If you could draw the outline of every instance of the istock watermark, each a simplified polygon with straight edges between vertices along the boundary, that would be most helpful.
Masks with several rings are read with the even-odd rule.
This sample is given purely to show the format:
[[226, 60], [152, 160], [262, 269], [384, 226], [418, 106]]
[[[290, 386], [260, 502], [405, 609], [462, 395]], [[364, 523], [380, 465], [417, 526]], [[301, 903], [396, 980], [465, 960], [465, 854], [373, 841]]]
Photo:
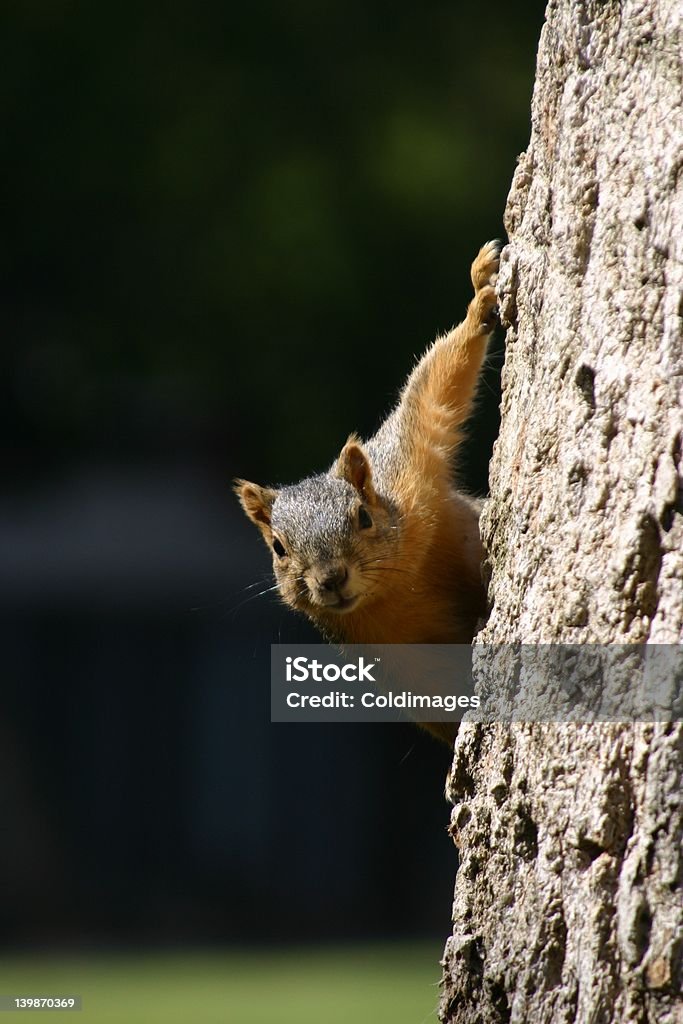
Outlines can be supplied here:
[[342, 648], [324, 645], [271, 645], [271, 721], [341, 722], [397, 721], [408, 718], [418, 722], [490, 721], [623, 722], [683, 720], [683, 646], [673, 645], [545, 645], [348, 645]]
[[362, 656], [355, 662], [340, 665], [308, 658], [304, 654], [297, 657], [285, 656], [286, 672], [286, 678], [288, 682], [306, 682], [311, 679], [316, 682], [335, 682], [341, 679], [350, 682], [358, 681], [376, 682], [373, 672], [379, 659], [375, 658], [371, 664], [367, 664]]

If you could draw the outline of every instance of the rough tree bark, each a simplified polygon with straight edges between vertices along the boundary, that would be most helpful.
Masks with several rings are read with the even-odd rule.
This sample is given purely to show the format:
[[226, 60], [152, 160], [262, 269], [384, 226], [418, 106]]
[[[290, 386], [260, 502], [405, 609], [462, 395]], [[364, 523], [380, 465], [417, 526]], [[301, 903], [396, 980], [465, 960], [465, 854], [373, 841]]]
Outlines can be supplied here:
[[[482, 518], [493, 611], [477, 642], [680, 643], [683, 638], [683, 510], [679, 464], [683, 431], [683, 100], [681, 0], [550, 0], [540, 42], [529, 148], [519, 161], [505, 213], [509, 239], [500, 274], [501, 311], [507, 331], [501, 430], [491, 467], [491, 497]], [[683, 730], [680, 724], [548, 725], [528, 724], [461, 726], [446, 792], [453, 804], [452, 833], [461, 853], [453, 911], [454, 929], [445, 949], [441, 1019], [453, 1024], [683, 1022], [683, 873], [682, 818]]]

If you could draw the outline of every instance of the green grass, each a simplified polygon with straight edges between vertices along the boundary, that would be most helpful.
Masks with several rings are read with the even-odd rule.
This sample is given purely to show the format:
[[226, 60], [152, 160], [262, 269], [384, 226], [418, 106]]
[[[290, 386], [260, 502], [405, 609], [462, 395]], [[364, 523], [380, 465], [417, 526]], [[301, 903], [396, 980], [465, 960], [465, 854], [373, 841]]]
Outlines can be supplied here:
[[36, 1010], [2, 1014], [2, 1022], [26, 1018], [77, 1022], [81, 1024], [239, 1024], [431, 1024], [436, 1021], [441, 947], [429, 944], [331, 948], [299, 948], [288, 951], [149, 953], [63, 957], [52, 954], [0, 956], [0, 995], [83, 995], [82, 1012], [60, 1011], [57, 1016]]

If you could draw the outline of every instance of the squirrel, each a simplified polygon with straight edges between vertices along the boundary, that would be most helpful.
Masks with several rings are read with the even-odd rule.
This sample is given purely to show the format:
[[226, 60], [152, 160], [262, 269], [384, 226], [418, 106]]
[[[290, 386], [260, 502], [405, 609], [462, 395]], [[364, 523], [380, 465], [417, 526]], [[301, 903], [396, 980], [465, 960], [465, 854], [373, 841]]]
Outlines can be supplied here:
[[[272, 553], [275, 581], [283, 602], [306, 615], [329, 642], [345, 644], [469, 644], [485, 611], [485, 591], [481, 574], [482, 552], [478, 522], [482, 503], [455, 490], [452, 460], [462, 438], [461, 428], [470, 414], [488, 340], [498, 320], [495, 287], [501, 245], [494, 240], [483, 245], [470, 267], [474, 294], [463, 322], [435, 340], [410, 373], [397, 405], [373, 437], [365, 443], [353, 433], [328, 471], [277, 489], [237, 479], [234, 488], [247, 517], [257, 526]], [[427, 729], [450, 742], [455, 733], [452, 723], [423, 723]]]

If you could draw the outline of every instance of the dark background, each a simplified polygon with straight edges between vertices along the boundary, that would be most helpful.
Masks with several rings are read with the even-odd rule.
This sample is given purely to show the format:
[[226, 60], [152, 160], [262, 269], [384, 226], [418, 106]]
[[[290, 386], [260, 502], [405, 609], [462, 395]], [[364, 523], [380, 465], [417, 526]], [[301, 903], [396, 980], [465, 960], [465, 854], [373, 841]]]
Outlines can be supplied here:
[[[269, 643], [316, 637], [253, 582], [268, 579], [268, 555], [230, 493], [232, 476], [284, 483], [327, 466], [352, 428], [366, 435], [377, 426], [416, 356], [434, 335], [462, 317], [469, 294], [469, 263], [483, 240], [503, 234], [502, 215], [516, 157], [528, 140], [528, 111], [543, 4], [373, 3], [132, 3], [20, 0], [4, 7], [0, 64], [4, 190], [1, 270], [0, 414], [4, 447], [0, 508], [0, 638], [3, 650], [0, 707], [0, 940], [6, 945], [233, 941], [447, 934], [455, 861], [442, 793], [449, 752], [409, 726], [278, 726], [269, 724]], [[461, 473], [470, 490], [485, 493], [502, 358], [500, 342], [494, 350]]]

